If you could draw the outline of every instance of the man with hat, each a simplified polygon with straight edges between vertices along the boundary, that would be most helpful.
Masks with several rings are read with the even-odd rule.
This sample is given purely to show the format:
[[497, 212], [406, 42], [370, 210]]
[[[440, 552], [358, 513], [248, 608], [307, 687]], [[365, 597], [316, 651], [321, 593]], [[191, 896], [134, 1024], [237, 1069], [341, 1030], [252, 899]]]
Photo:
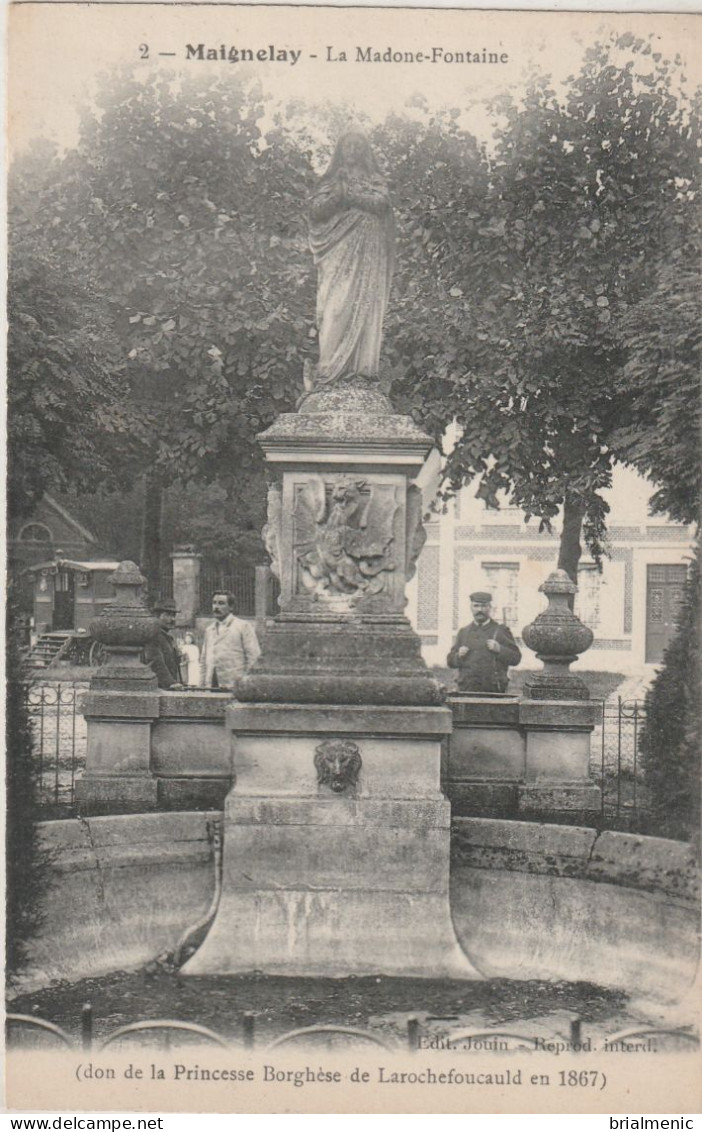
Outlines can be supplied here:
[[491, 616], [492, 594], [478, 590], [470, 595], [470, 599], [473, 622], [459, 630], [456, 641], [447, 658], [448, 666], [459, 670], [457, 685], [459, 691], [481, 693], [505, 693], [508, 683], [508, 668], [521, 662], [521, 654], [508, 627], [497, 623]]
[[159, 622], [159, 631], [157, 637], [146, 645], [143, 652], [143, 662], [151, 667], [156, 676], [159, 688], [177, 690], [182, 688], [179, 666], [179, 654], [170, 632], [175, 625], [177, 611], [175, 602], [171, 599], [159, 599], [154, 603], [153, 612]]

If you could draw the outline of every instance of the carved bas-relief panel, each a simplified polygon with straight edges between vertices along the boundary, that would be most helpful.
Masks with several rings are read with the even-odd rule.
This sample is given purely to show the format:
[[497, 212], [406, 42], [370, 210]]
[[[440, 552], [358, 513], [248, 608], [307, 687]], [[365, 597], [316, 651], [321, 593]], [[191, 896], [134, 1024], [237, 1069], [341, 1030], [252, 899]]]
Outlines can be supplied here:
[[399, 500], [398, 484], [392, 481], [378, 482], [350, 476], [325, 477], [312, 475], [293, 485], [292, 562], [293, 597], [312, 607], [316, 605], [342, 612], [363, 608], [392, 609], [397, 605], [397, 589], [404, 587], [404, 535], [403, 508]]

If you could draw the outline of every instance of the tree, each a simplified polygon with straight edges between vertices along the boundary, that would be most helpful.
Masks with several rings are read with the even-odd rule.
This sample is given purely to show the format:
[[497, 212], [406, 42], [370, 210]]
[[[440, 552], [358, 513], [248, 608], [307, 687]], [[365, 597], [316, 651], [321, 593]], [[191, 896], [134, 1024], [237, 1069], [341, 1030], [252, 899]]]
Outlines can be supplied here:
[[[100, 485], [115, 487], [125, 481], [125, 466], [139, 453], [142, 437], [140, 423], [123, 397], [123, 382], [116, 343], [102, 308], [85, 287], [65, 269], [16, 209], [10, 231], [8, 290], [8, 510], [12, 517], [27, 515], [47, 488], [60, 491], [70, 487], [89, 491]], [[30, 170], [38, 155], [32, 154], [26, 166]]]
[[[580, 73], [557, 95], [543, 78], [532, 83], [519, 105], [508, 97], [494, 107], [501, 120], [492, 152], [480, 146], [462, 126], [458, 109], [435, 115], [418, 98], [406, 118], [390, 117], [372, 132], [374, 145], [386, 162], [396, 203], [400, 254], [384, 352], [384, 373], [397, 406], [411, 412], [439, 441], [449, 422], [458, 422], [462, 436], [445, 464], [448, 492], [477, 476], [480, 496], [494, 506], [502, 493], [547, 526], [564, 509], [560, 562], [575, 578], [582, 531], [596, 558], [605, 549], [606, 489], [615, 459], [629, 460], [659, 478], [674, 470], [635, 436], [681, 425], [691, 384], [680, 391], [680, 409], [666, 416], [652, 405], [662, 371], [646, 327], [651, 315], [651, 279], [687, 350], [692, 299], [683, 291], [674, 317], [672, 291], [693, 276], [700, 242], [693, 185], [697, 108], [680, 93], [680, 67], [655, 57], [646, 42], [625, 36], [587, 52]], [[246, 80], [149, 78], [143, 82], [124, 72], [106, 81], [96, 110], [85, 115], [79, 142], [25, 198], [23, 209], [47, 252], [74, 274], [87, 271], [119, 344], [124, 400], [135, 406], [149, 442], [129, 469], [147, 484], [145, 560], [156, 570], [164, 488], [176, 482], [225, 482], [263, 472], [253, 437], [279, 413], [294, 407], [305, 359], [314, 360], [314, 276], [307, 247], [305, 203], [312, 179], [313, 129], [279, 116], [264, 138], [261, 92]]]
[[702, 492], [700, 450], [700, 420], [699, 383], [701, 350], [699, 273], [678, 265], [675, 259], [662, 267], [659, 278], [651, 291], [623, 320], [622, 337], [627, 355], [621, 374], [622, 386], [626, 389], [632, 423], [620, 426], [612, 442], [620, 456], [659, 486], [651, 500], [652, 513], [666, 513], [680, 523], [699, 523]]
[[304, 209], [310, 178], [309, 157], [277, 130], [261, 136], [263, 104], [256, 85], [231, 80], [197, 78], [181, 84], [160, 75], [141, 82], [122, 72], [106, 80], [95, 110], [85, 114], [78, 145], [57, 162], [52, 178], [25, 206], [51, 255], [64, 262], [88, 269], [119, 341], [124, 401], [132, 404], [149, 438], [142, 459], [132, 462], [131, 473], [146, 476], [146, 535], [141, 559], [156, 586], [163, 488], [172, 482], [230, 480], [262, 464], [252, 441], [281, 411], [292, 408], [300, 390], [303, 360], [312, 347], [313, 283], [307, 260]]
[[686, 586], [679, 614], [678, 631], [665, 652], [662, 666], [646, 695], [646, 723], [640, 740], [646, 782], [650, 793], [650, 805], [657, 832], [662, 836], [688, 840], [700, 834], [700, 744], [702, 740], [702, 697], [699, 678], [700, 674], [700, 577], [698, 549]]
[[[494, 507], [501, 494], [548, 526], [562, 507], [564, 516], [559, 563], [575, 580], [582, 532], [596, 559], [605, 549], [607, 507], [600, 492], [609, 486], [615, 460], [629, 461], [660, 479], [674, 469], [632, 444], [632, 432], [639, 428], [650, 438], [663, 417], [652, 417], [650, 401], [662, 392], [661, 375], [640, 345], [637, 362], [631, 361], [636, 320], [644, 327], [651, 280], [674, 263], [678, 284], [692, 276], [699, 256], [699, 224], [692, 186], [696, 159], [697, 108], [679, 92], [680, 67], [652, 54], [648, 43], [625, 36], [587, 51], [580, 72], [558, 96], [541, 77], [530, 86], [520, 105], [507, 97], [494, 107], [503, 116], [493, 155], [483, 156], [484, 174], [467, 183], [456, 173], [440, 201], [420, 199], [413, 211], [416, 227], [432, 256], [447, 311], [440, 323], [441, 341], [423, 326], [409, 328], [401, 344], [405, 372], [394, 384], [395, 395], [432, 423], [436, 435], [453, 418], [462, 434], [445, 465], [449, 492], [478, 476], [478, 494]], [[654, 392], [633, 398], [632, 385], [643, 372]], [[680, 300], [677, 318], [687, 320], [694, 304], [690, 294]], [[696, 407], [687, 384], [679, 399], [689, 414]], [[690, 325], [678, 329], [678, 340], [690, 338]], [[679, 414], [664, 423], [679, 429]]]

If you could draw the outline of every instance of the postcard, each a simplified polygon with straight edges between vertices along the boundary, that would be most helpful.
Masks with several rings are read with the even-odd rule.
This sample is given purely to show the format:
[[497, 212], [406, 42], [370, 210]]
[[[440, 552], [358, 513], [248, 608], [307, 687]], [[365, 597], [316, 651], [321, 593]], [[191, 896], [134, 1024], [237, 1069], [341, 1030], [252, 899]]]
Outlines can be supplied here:
[[699, 706], [696, 527], [699, 517], [699, 14], [288, 5], [16, 2], [8, 10], [8, 920], [6, 1108], [11, 1112], [610, 1113], [631, 1130], [650, 1112], [674, 1122], [699, 1109]]

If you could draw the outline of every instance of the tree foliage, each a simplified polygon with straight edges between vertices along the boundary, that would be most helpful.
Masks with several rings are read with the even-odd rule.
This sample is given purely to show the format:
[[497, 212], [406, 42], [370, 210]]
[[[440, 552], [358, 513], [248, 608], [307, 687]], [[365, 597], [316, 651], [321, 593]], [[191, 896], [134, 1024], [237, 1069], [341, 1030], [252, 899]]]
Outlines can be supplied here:
[[652, 512], [666, 514], [681, 523], [699, 523], [702, 494], [699, 383], [701, 367], [700, 292], [699, 273], [687, 265], [679, 267], [674, 260], [662, 267], [657, 282], [623, 320], [622, 335], [626, 356], [621, 375], [632, 421], [618, 428], [613, 441], [621, 458], [659, 485], [651, 500]]
[[[679, 412], [661, 413], [654, 403], [671, 378], [661, 371], [652, 341], [636, 341], [636, 331], [650, 316], [651, 282], [659, 277], [658, 298], [666, 303], [665, 273], [673, 264], [679, 305], [665, 317], [677, 320], [676, 343], [691, 356], [694, 293], [686, 290], [699, 257], [699, 223], [694, 189], [697, 124], [696, 106], [679, 93], [680, 67], [653, 55], [648, 44], [629, 35], [587, 51], [581, 70], [558, 95], [543, 77], [533, 82], [521, 103], [504, 97], [493, 108], [502, 115], [494, 153], [480, 155], [481, 169], [468, 180], [459, 165], [443, 167], [450, 181], [439, 201], [422, 195], [413, 209], [415, 231], [432, 258], [446, 312], [440, 323], [442, 341], [415, 322], [404, 339], [404, 373], [396, 385], [397, 394], [438, 428], [452, 418], [460, 424], [461, 440], [448, 455], [446, 471], [450, 490], [478, 477], [478, 495], [494, 506], [503, 492], [527, 514], [549, 524], [564, 506], [572, 537], [561, 564], [576, 574], [580, 522], [594, 557], [604, 552], [606, 505], [600, 492], [610, 486], [614, 461], [627, 460], [659, 481], [676, 475], [674, 465], [682, 447]], [[696, 403], [688, 381], [677, 400], [694, 414]], [[671, 448], [670, 462], [650, 456], [654, 442]], [[631, 441], [636, 430], [651, 438], [642, 448]]]
[[49, 215], [52, 251], [91, 262], [99, 293], [109, 305], [120, 343], [126, 391], [150, 428], [151, 443], [146, 464], [163, 472], [166, 482], [233, 475], [254, 460], [253, 437], [281, 411], [295, 404], [313, 307], [311, 273], [302, 264], [305, 241], [304, 206], [309, 180], [309, 160], [280, 134], [264, 139], [259, 128], [264, 106], [257, 86], [241, 81], [196, 79], [181, 83], [162, 75], [141, 83], [126, 72], [111, 77], [102, 88], [96, 109], [85, 115], [78, 144], [61, 162], [56, 179], [43, 195], [41, 210]]
[[[605, 550], [606, 490], [616, 459], [631, 463], [659, 483], [656, 505], [679, 518], [695, 515], [697, 482], [689, 428], [699, 342], [693, 326], [699, 235], [694, 180], [698, 107], [685, 96], [680, 65], [655, 56], [648, 42], [626, 35], [586, 51], [580, 71], [557, 93], [541, 75], [519, 99], [496, 99], [494, 146], [479, 145], [464, 126], [460, 108], [437, 113], [418, 97], [405, 116], [392, 115], [372, 130], [372, 141], [390, 177], [398, 224], [398, 266], [384, 344], [383, 373], [398, 407], [412, 413], [439, 441], [450, 422], [458, 422], [461, 438], [445, 462], [448, 492], [478, 477], [478, 494], [491, 506], [503, 496], [547, 525], [565, 509], [561, 565], [576, 573], [581, 529], [596, 558]], [[258, 86], [245, 78], [151, 76], [142, 82], [127, 71], [107, 77], [96, 106], [84, 114], [78, 145], [63, 156], [19, 166], [15, 223], [35, 259], [23, 254], [10, 282], [18, 342], [12, 362], [20, 373], [35, 330], [19, 316], [44, 302], [60, 333], [63, 356], [49, 372], [82, 430], [73, 452], [60, 449], [54, 460], [66, 482], [78, 483], [94, 456], [95, 481], [147, 476], [150, 512], [165, 515], [160, 493], [173, 483], [220, 483], [231, 497], [234, 485], [263, 475], [255, 435], [296, 403], [305, 359], [315, 360], [314, 273], [307, 245], [305, 206], [317, 164], [330, 145], [319, 137], [343, 127], [338, 107], [316, 121], [299, 105], [270, 118]], [[57, 414], [43, 393], [16, 415], [18, 437], [37, 435], [37, 451], [53, 437]], [[32, 499], [55, 470], [42, 457], [17, 468], [28, 480]], [[78, 320], [85, 279], [95, 297], [95, 319]]]
[[[313, 281], [306, 255], [304, 205], [310, 182], [309, 156], [278, 130], [262, 136], [263, 101], [256, 85], [244, 80], [196, 78], [186, 83], [161, 74], [141, 83], [126, 71], [106, 78], [95, 108], [85, 112], [77, 146], [53, 163], [52, 174], [22, 195], [21, 206], [33, 231], [40, 233], [45, 258], [87, 273], [117, 345], [116, 356], [102, 356], [105, 385], [120, 381], [122, 402], [132, 410], [147, 441], [121, 465], [126, 474], [145, 477], [145, 540], [139, 557], [156, 585], [163, 490], [173, 482], [230, 480], [262, 464], [253, 438], [282, 411], [293, 407], [301, 387], [302, 361], [312, 347]], [[72, 349], [79, 349], [81, 328], [74, 323], [66, 339]], [[40, 464], [36, 486], [52, 482]], [[68, 376], [62, 385], [67, 399], [75, 399]], [[36, 410], [39, 429], [48, 415]], [[86, 373], [79, 357], [74, 371]], [[101, 466], [95, 461], [96, 484]]]
[[[266, 516], [266, 486], [263, 478], [255, 468], [249, 474], [242, 472], [233, 482], [220, 481], [210, 484], [195, 482], [173, 484], [163, 490], [161, 532], [166, 554], [178, 544], [192, 544], [205, 556], [217, 559], [228, 559], [240, 565], [255, 565], [265, 561], [265, 552], [260, 534]], [[96, 536], [102, 552], [109, 557], [138, 559], [141, 551], [141, 529], [144, 506], [144, 485], [143, 480], [129, 492], [97, 493], [90, 495], [60, 494], [57, 499], [82, 521]]]
[[13, 203], [9, 236], [8, 317], [8, 501], [10, 516], [27, 515], [48, 487], [61, 492], [69, 486], [88, 492], [102, 485], [115, 488], [128, 480], [125, 471], [143, 444], [143, 429], [124, 390], [124, 368], [105, 307], [85, 284], [85, 272], [75, 270], [71, 258], [55, 253], [28, 205], [34, 190], [39, 194], [53, 165], [50, 153], [42, 148], [31, 152], [19, 170], [13, 170], [11, 197]]

